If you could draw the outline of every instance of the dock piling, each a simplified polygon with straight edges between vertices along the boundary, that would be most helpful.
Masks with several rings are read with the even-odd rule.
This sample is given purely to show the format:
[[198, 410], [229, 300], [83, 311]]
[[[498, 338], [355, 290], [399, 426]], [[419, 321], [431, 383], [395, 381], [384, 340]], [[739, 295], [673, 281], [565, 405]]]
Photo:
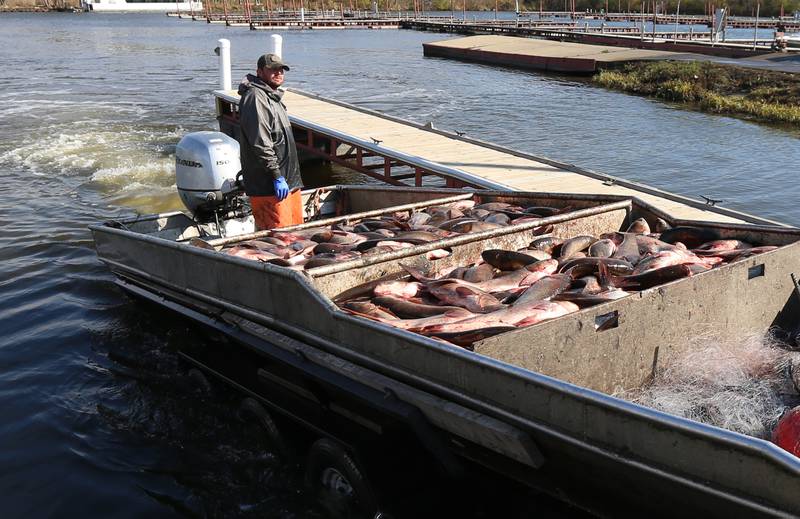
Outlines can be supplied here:
[[219, 45], [215, 50], [219, 57], [219, 64], [220, 86], [221, 90], [232, 90], [230, 55], [230, 40], [222, 38], [217, 41]]

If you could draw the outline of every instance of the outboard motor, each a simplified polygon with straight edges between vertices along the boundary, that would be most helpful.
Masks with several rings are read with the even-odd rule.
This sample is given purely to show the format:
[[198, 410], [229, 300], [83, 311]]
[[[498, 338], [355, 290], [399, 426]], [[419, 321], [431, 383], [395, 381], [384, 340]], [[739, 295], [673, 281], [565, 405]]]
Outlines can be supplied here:
[[224, 204], [225, 195], [236, 189], [236, 177], [240, 170], [239, 145], [237, 141], [220, 132], [205, 131], [190, 133], [182, 138], [176, 148], [176, 185], [184, 205], [199, 219], [205, 219]]
[[245, 201], [242, 183], [237, 178], [240, 172], [239, 143], [224, 133], [209, 131], [189, 133], [181, 139], [176, 148], [176, 185], [181, 199], [198, 224], [215, 223], [218, 235], [225, 235], [228, 221], [247, 217], [251, 212]]

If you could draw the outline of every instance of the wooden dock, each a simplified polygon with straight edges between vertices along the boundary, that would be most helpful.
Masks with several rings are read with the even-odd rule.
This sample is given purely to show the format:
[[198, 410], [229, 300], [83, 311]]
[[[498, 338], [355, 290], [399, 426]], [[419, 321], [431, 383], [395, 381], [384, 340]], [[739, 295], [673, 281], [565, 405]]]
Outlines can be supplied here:
[[[426, 181], [431, 177], [438, 177], [439, 185], [539, 192], [615, 195], [638, 198], [677, 219], [734, 223], [756, 223], [764, 225], [777, 225], [771, 221], [730, 210], [619, 178], [448, 132], [299, 91], [288, 91], [283, 99], [288, 109], [299, 149], [389, 183], [399, 185], [432, 185]], [[222, 104], [220, 124], [223, 131], [238, 132], [237, 108], [239, 97], [235, 91], [216, 91], [217, 101]]]
[[673, 52], [586, 44], [491, 35], [480, 35], [423, 44], [424, 55], [431, 57], [442, 57], [546, 71], [576, 73], [593, 73], [601, 68], [633, 61], [675, 59], [687, 55]]
[[606, 32], [603, 26], [600, 31], [586, 30], [579, 26], [568, 28], [538, 27], [534, 26], [485, 23], [467, 23], [463, 20], [441, 21], [402, 20], [399, 27], [405, 29], [469, 35], [499, 35], [531, 38], [532, 37], [560, 41], [599, 45], [684, 53], [692, 53], [731, 58], [749, 58], [772, 52], [773, 39], [751, 39], [746, 42], [735, 41], [713, 42], [697, 38], [708, 37], [708, 32], [698, 33], [673, 31], [668, 33], [645, 31], [641, 28], [638, 33], [611, 31]]

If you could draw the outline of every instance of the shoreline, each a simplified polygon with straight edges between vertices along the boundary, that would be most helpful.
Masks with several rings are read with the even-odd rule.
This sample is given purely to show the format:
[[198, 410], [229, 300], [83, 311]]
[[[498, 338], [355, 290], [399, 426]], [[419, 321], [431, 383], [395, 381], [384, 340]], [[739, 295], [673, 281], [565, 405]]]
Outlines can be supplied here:
[[591, 80], [594, 85], [680, 104], [683, 108], [702, 112], [733, 116], [757, 122], [784, 125], [800, 125], [800, 78], [796, 74], [705, 62], [663, 61], [659, 62], [638, 62], [630, 63], [619, 69], [602, 71]]

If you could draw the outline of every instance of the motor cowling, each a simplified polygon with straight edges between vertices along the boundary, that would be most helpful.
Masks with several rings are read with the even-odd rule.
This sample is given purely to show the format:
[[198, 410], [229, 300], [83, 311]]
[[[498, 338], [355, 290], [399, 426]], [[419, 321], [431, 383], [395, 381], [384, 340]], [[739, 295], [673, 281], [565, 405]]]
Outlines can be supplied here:
[[176, 148], [176, 186], [182, 201], [189, 211], [199, 218], [204, 218], [225, 206], [227, 196], [238, 189], [236, 178], [241, 169], [239, 151], [239, 142], [223, 133], [210, 131], [189, 133], [181, 139]]

